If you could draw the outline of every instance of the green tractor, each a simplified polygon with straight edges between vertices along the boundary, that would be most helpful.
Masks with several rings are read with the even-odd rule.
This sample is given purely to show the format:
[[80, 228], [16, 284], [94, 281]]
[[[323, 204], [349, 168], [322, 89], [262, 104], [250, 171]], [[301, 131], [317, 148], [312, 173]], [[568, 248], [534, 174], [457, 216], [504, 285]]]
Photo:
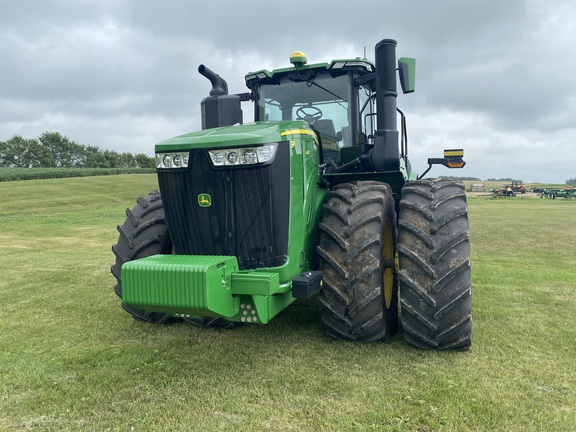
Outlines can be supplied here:
[[[245, 76], [248, 93], [229, 94], [226, 81], [202, 64], [198, 71], [212, 82], [212, 90], [201, 103], [202, 130], [163, 141], [155, 146], [159, 190], [139, 199], [119, 229], [118, 243], [112, 248], [117, 260], [111, 268], [123, 308], [137, 320], [160, 323], [177, 318], [202, 327], [233, 327], [243, 323], [265, 324], [296, 300], [317, 295], [326, 334], [338, 339], [364, 342], [389, 340], [398, 330], [399, 306], [405, 340], [422, 349], [470, 349], [472, 337], [469, 226], [464, 184], [449, 179], [422, 179], [410, 168], [405, 116], [397, 107], [397, 69], [404, 94], [414, 91], [415, 59], [396, 57], [396, 40], [384, 39], [375, 46], [375, 62], [357, 58], [310, 65], [302, 52], [291, 54], [292, 67], [252, 72]], [[443, 158], [428, 159], [428, 171], [434, 163], [457, 169], [464, 166], [463, 150], [446, 150]], [[255, 122], [243, 125], [241, 102], [253, 102]]]

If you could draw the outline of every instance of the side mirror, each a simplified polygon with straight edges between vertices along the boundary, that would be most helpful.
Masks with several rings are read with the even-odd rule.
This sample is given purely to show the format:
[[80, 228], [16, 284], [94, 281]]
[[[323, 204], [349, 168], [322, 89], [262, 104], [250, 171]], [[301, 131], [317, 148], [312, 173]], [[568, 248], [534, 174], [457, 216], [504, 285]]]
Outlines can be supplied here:
[[456, 168], [462, 168], [467, 164], [463, 159], [464, 153], [464, 149], [444, 149], [444, 158], [429, 158], [428, 161], [429, 166], [424, 173], [418, 177], [418, 180], [422, 179], [424, 175], [428, 173], [432, 167], [432, 165], [439, 164], [451, 169]]
[[398, 59], [398, 66], [401, 86], [404, 94], [414, 92], [415, 88], [415, 66], [416, 60], [413, 58], [409, 58], [403, 57]]

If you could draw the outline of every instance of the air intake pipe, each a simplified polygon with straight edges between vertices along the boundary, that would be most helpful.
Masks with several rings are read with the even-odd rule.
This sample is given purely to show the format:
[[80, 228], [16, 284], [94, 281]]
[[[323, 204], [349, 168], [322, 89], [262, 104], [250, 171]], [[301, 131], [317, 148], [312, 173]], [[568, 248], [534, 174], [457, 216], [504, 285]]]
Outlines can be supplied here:
[[399, 135], [397, 127], [397, 108], [396, 101], [397, 97], [396, 74], [396, 52], [397, 41], [390, 39], [384, 39], [375, 46], [375, 59], [377, 79], [376, 99], [377, 115], [376, 129], [374, 139], [374, 147], [370, 153], [369, 159], [373, 168], [378, 171], [394, 171], [399, 170]]
[[210, 92], [210, 96], [224, 95], [228, 94], [228, 89], [227, 82], [223, 79], [217, 74], [210, 69], [205, 66], [206, 65], [201, 64], [198, 68], [198, 72], [202, 75], [209, 79], [212, 85], [212, 88]]
[[201, 105], [202, 129], [206, 129], [233, 125], [242, 123], [242, 119], [241, 100], [239, 95], [228, 95], [228, 86], [225, 80], [204, 65], [201, 65], [197, 68], [199, 73], [209, 79], [212, 85], [209, 96], [202, 100]]

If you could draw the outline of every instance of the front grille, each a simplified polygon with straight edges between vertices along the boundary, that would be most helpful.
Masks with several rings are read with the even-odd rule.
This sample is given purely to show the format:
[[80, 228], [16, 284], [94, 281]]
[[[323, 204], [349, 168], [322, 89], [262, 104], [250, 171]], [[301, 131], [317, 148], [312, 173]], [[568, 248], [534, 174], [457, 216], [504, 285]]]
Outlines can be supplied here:
[[[228, 255], [237, 257], [240, 269], [248, 269], [280, 266], [287, 261], [288, 227], [290, 196], [290, 155], [288, 142], [281, 142], [273, 164], [248, 168], [216, 169], [211, 165], [206, 150], [192, 150], [190, 154], [190, 167], [184, 171], [167, 170], [157, 171], [167, 222], [176, 253], [188, 255]], [[201, 207], [197, 201], [200, 194], [209, 194], [212, 199], [211, 207]]]

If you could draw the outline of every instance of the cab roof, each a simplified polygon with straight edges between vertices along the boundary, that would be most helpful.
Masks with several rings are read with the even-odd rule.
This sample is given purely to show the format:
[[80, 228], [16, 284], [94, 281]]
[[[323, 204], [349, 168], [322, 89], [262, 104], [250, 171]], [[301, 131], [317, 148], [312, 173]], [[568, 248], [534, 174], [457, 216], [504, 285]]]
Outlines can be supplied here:
[[342, 75], [351, 71], [356, 71], [360, 75], [367, 75], [375, 72], [374, 64], [366, 59], [347, 59], [333, 60], [329, 63], [306, 64], [306, 58], [302, 52], [294, 52], [291, 57], [294, 66], [285, 68], [275, 69], [271, 71], [264, 69], [246, 74], [245, 79], [247, 87], [252, 90], [257, 84], [262, 83], [270, 84], [279, 83], [282, 78], [288, 76], [295, 74], [302, 74], [307, 75], [311, 72], [320, 73], [329, 73], [334, 76]]

